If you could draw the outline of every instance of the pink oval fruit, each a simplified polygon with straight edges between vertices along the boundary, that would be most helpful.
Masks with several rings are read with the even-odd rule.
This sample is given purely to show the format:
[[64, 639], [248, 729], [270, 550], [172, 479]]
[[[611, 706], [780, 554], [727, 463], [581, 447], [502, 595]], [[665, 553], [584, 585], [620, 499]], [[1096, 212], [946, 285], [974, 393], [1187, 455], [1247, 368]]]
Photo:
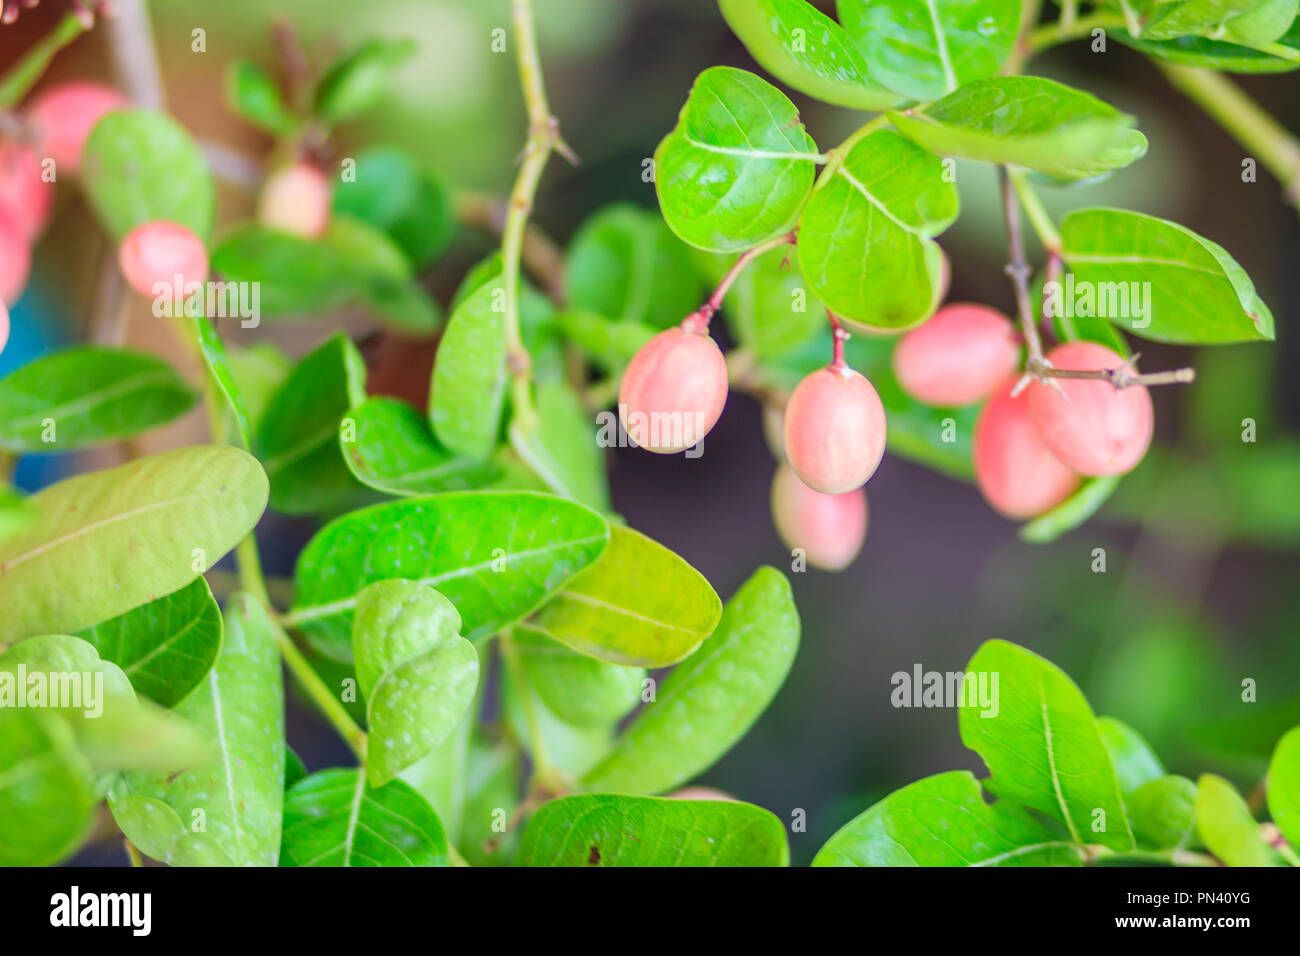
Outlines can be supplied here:
[[259, 201], [258, 218], [263, 225], [306, 238], [317, 238], [325, 232], [329, 222], [331, 202], [331, 184], [329, 178], [318, 168], [307, 163], [299, 162], [278, 170], [269, 177], [263, 187]]
[[1023, 393], [1014, 397], [1010, 394], [1019, 379], [1014, 376], [1005, 380], [994, 392], [978, 416], [973, 434], [973, 463], [977, 485], [989, 505], [1006, 517], [1017, 520], [1036, 516], [1056, 506], [1069, 497], [1079, 483], [1078, 476], [1063, 464], [1048, 450], [1031, 421], [1028, 396]]
[[719, 347], [706, 332], [695, 332], [677, 327], [658, 333], [639, 350], [627, 366], [619, 391], [619, 414], [628, 435], [639, 446], [656, 453], [669, 454], [683, 451], [704, 438], [720, 418], [728, 393], [728, 378], [725, 360]]
[[900, 384], [910, 395], [927, 404], [947, 407], [967, 405], [986, 397], [1004, 378], [1015, 370], [1019, 361], [1019, 343], [1011, 322], [998, 311], [977, 304], [953, 304], [940, 309], [933, 317], [901, 338], [894, 352], [893, 367]]
[[861, 549], [868, 526], [868, 508], [865, 490], [860, 488], [842, 494], [828, 495], [809, 488], [788, 465], [780, 465], [776, 471], [771, 490], [771, 509], [778, 534], [787, 547], [803, 549], [807, 562], [826, 571], [839, 571], [851, 564]]
[[784, 432], [786, 457], [804, 483], [814, 490], [833, 495], [859, 488], [873, 475], [883, 455], [886, 441], [886, 414], [876, 390], [866, 378], [847, 366], [832, 365], [809, 374], [796, 387], [786, 407]]
[[94, 126], [106, 113], [129, 106], [129, 100], [117, 90], [96, 82], [74, 81], [52, 86], [35, 97], [27, 109], [27, 115], [39, 130], [39, 151], [54, 159], [59, 171], [79, 172], [84, 146]]
[[[1030, 416], [1044, 443], [1061, 462], [1080, 474], [1092, 476], [1121, 474], [1130, 470], [1144, 457], [1153, 437], [1153, 407], [1148, 389], [1142, 385], [1117, 390], [1110, 383], [1098, 380], [1053, 379], [1062, 391], [1058, 393], [1050, 383], [1034, 382], [1028, 390]], [[1092, 370], [1115, 369], [1124, 365], [1124, 359], [1110, 348], [1091, 342], [1072, 342], [1057, 346], [1046, 356], [1053, 366], [1062, 369]]]
[[178, 298], [186, 296], [192, 284], [206, 280], [209, 266], [207, 252], [202, 242], [191, 230], [177, 223], [166, 221], [144, 223], [130, 231], [120, 244], [118, 254], [120, 268], [130, 287], [144, 296], [179, 293]]
[[14, 143], [0, 145], [0, 205], [9, 211], [29, 240], [34, 240], [44, 229], [50, 217], [54, 199], [54, 184], [43, 179], [41, 162], [30, 148]]
[[668, 799], [691, 800], [700, 800], [730, 802], [736, 802], [737, 798], [727, 793], [717, 789], [703, 786], [694, 785], [681, 788], [665, 795]]
[[17, 302], [28, 281], [31, 264], [31, 253], [26, 234], [19, 224], [19, 220], [8, 209], [0, 207], [0, 300], [9, 303]]

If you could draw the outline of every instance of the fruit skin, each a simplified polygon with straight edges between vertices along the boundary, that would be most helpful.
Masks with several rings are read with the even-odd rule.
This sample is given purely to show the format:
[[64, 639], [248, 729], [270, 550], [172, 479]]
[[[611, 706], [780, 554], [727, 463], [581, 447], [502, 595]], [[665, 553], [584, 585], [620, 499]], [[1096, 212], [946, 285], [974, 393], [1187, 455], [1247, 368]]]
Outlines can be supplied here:
[[329, 223], [332, 194], [331, 182], [324, 172], [311, 164], [299, 162], [283, 168], [270, 175], [263, 187], [259, 201], [258, 218], [263, 225], [306, 238], [317, 238], [325, 232]]
[[786, 407], [784, 432], [786, 457], [804, 483], [814, 490], [827, 494], [839, 494], [859, 488], [873, 475], [883, 455], [886, 441], [886, 415], [878, 393], [867, 379], [846, 365], [831, 365], [809, 374], [796, 387]]
[[169, 295], [179, 276], [182, 296], [192, 283], [202, 283], [207, 277], [209, 265], [207, 252], [202, 242], [191, 230], [177, 223], [159, 220], [136, 226], [122, 241], [118, 249], [119, 266], [129, 285], [142, 295], [153, 297], [159, 295], [156, 285], [165, 284]]
[[[1107, 382], [1098, 380], [1054, 379], [1064, 393], [1064, 397], [1047, 383], [1035, 382], [1028, 389], [1030, 416], [1044, 443], [1060, 461], [1078, 473], [1091, 476], [1122, 474], [1132, 469], [1146, 454], [1153, 436], [1153, 408], [1149, 391], [1144, 385], [1117, 389]], [[1124, 365], [1124, 359], [1110, 348], [1091, 342], [1070, 342], [1056, 347], [1046, 357], [1055, 368], [1087, 370], [1115, 369]]]
[[943, 407], [966, 406], [985, 397], [1019, 365], [1020, 346], [1014, 327], [1008, 318], [996, 310], [979, 305], [962, 303], [944, 307], [925, 323], [905, 334], [898, 343], [893, 356], [894, 372], [904, 390], [922, 402]]
[[738, 802], [737, 798], [727, 793], [713, 788], [702, 786], [688, 786], [664, 795], [666, 799], [699, 800], [729, 802]]
[[27, 116], [39, 129], [39, 151], [54, 159], [58, 170], [79, 173], [85, 143], [96, 123], [108, 112], [129, 107], [130, 102], [122, 93], [110, 87], [95, 82], [75, 81], [52, 86], [35, 97], [27, 109]]
[[0, 207], [0, 300], [9, 303], [15, 302], [20, 298], [29, 278], [31, 263], [31, 254], [27, 236], [16, 218], [6, 209]]
[[991, 507], [1007, 518], [1021, 520], [1042, 514], [1067, 499], [1079, 484], [1079, 477], [1052, 454], [1040, 437], [1031, 420], [1029, 398], [1025, 393], [1012, 397], [1011, 393], [1018, 381], [1018, 376], [1010, 376], [996, 389], [978, 416], [973, 433], [973, 460], [976, 482], [982, 494]]
[[0, 207], [16, 221], [29, 240], [34, 240], [44, 229], [49, 220], [53, 205], [55, 188], [53, 183], [44, 181], [41, 161], [31, 149], [15, 143], [0, 144]]
[[0, 353], [3, 353], [4, 349], [7, 344], [10, 332], [10, 319], [8, 310], [3, 301], [0, 301]]
[[771, 509], [778, 534], [787, 547], [802, 549], [809, 564], [827, 571], [839, 571], [851, 564], [861, 549], [868, 527], [868, 505], [864, 488], [837, 495], [822, 494], [805, 485], [791, 467], [783, 464], [776, 470], [771, 490]]
[[724, 355], [708, 333], [676, 327], [659, 333], [642, 346], [627, 366], [619, 391], [619, 415], [628, 436], [641, 447], [656, 453], [670, 454], [686, 450], [704, 438], [720, 417], [728, 395], [728, 377]]

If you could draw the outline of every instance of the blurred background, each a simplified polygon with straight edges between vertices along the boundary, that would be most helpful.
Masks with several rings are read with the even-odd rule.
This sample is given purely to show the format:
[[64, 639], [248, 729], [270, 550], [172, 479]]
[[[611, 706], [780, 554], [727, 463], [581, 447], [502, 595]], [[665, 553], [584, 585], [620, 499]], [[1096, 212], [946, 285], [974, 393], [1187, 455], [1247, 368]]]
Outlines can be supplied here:
[[[785, 687], [750, 735], [700, 781], [767, 807], [784, 819], [804, 809], [808, 832], [792, 834], [793, 860], [805, 863], [830, 833], [883, 794], [927, 774], [981, 765], [960, 743], [954, 711], [891, 708], [891, 674], [901, 670], [960, 671], [982, 640], [1005, 637], [1056, 661], [1079, 682], [1098, 711], [1130, 722], [1152, 741], [1174, 773], [1218, 769], [1250, 792], [1279, 733], [1300, 722], [1300, 380], [1286, 371], [1300, 363], [1293, 323], [1300, 300], [1300, 216], [1267, 172], [1242, 182], [1242, 149], [1170, 87], [1142, 57], [1116, 43], [1100, 54], [1077, 42], [1037, 59], [1029, 69], [1084, 88], [1137, 117], [1151, 144], [1146, 158], [1099, 184], [1040, 190], [1054, 213], [1084, 205], [1120, 205], [1177, 221], [1220, 243], [1243, 265], [1277, 318], [1277, 343], [1196, 350], [1141, 344], [1144, 370], [1195, 364], [1196, 385], [1155, 390], [1158, 446], [1095, 519], [1050, 546], [1028, 545], [965, 484], [889, 455], [868, 487], [872, 521], [863, 554], [844, 574], [791, 574], [803, 624], [802, 648]], [[370, 35], [410, 36], [420, 44], [393, 104], [344, 132], [344, 143], [390, 143], [412, 149], [456, 187], [503, 196], [508, 190], [526, 127], [512, 55], [492, 52], [491, 30], [509, 27], [507, 0], [227, 0], [158, 0], [151, 5], [169, 107], [197, 137], [263, 160], [271, 143], [233, 118], [220, 99], [224, 69], [235, 56], [275, 63], [270, 24], [284, 17], [322, 63]], [[582, 165], [551, 161], [533, 220], [563, 244], [588, 214], [614, 200], [655, 207], [653, 185], [642, 181], [642, 164], [673, 125], [695, 75], [714, 63], [757, 69], [710, 3], [699, 0], [536, 0], [550, 103]], [[702, 570], [725, 599], [762, 562], [789, 571], [790, 558], [772, 528], [767, 499], [775, 465], [763, 439], [760, 410], [750, 398], [734, 394], [704, 456], [695, 460], [613, 449], [609, 463], [615, 510]], [[64, 189], [26, 294], [13, 309], [14, 337], [0, 359], [3, 375], [55, 343], [83, 339], [106, 246], [75, 191]], [[1003, 230], [991, 168], [959, 166], [962, 216], [941, 241], [954, 267], [951, 299], [981, 301], [1011, 312]], [[380, 338], [368, 344], [372, 389], [408, 396], [427, 385], [432, 346]], [[269, 574], [288, 575], [313, 522], [269, 517], [261, 531]], [[1290, 130], [1300, 130], [1300, 82], [1294, 74], [1238, 78]], [[348, 759], [328, 728], [298, 711], [291, 716], [289, 738], [311, 769]], [[59, 56], [45, 81], [112, 76], [98, 30]], [[812, 135], [826, 149], [860, 125], [864, 116], [792, 95]], [[427, 281], [444, 304], [468, 266], [489, 250], [489, 236], [468, 232]], [[0, 32], [0, 65], [10, 64], [62, 11], [48, 3]], [[98, 461], [25, 458], [16, 479], [30, 490]], [[325, 336], [319, 323], [259, 329], [298, 355]], [[226, 184], [219, 195], [219, 224], [249, 216], [254, 193]], [[167, 351], [143, 299], [126, 335], [135, 345]], [[202, 439], [202, 423], [192, 418], [147, 437], [149, 448]], [[117, 849], [83, 853], [82, 861], [116, 862]], [[1242, 681], [1256, 681], [1257, 701], [1242, 702]], [[1258, 425], [1255, 443], [1241, 441], [1246, 418]], [[194, 30], [205, 31], [205, 52], [193, 51]], [[1097, 548], [1105, 550], [1105, 573], [1093, 572]]]

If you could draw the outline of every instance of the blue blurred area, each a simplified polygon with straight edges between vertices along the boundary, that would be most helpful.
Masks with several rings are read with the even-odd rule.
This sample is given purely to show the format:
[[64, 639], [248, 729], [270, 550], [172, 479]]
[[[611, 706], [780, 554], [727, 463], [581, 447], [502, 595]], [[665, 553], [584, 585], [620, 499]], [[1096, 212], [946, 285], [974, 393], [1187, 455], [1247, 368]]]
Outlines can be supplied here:
[[[11, 331], [9, 341], [0, 356], [0, 378], [51, 350], [66, 343], [64, 332], [68, 324], [56, 301], [44, 294], [38, 283], [32, 282], [19, 300], [10, 310]], [[20, 458], [14, 474], [14, 485], [28, 492], [34, 492], [72, 473], [71, 461], [69, 455], [51, 454], [30, 454]]]

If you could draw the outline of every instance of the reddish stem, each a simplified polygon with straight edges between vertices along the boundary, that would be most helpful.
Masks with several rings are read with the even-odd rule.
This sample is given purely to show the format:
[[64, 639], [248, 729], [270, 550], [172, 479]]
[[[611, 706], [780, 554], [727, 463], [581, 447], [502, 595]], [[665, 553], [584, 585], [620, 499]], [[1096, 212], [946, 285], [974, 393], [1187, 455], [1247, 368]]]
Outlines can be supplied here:
[[687, 316], [680, 325], [687, 331], [699, 334], [707, 334], [711, 319], [721, 307], [724, 298], [732, 285], [748, 265], [759, 256], [781, 245], [797, 243], [797, 231], [792, 231], [760, 244], [742, 253], [728, 270], [717, 287], [701, 307]]
[[831, 363], [828, 367], [834, 370], [839, 371], [849, 368], [845, 359], [845, 342], [850, 338], [850, 334], [843, 326], [839, 318], [828, 308], [827, 313], [832, 330], [833, 338], [833, 354]]

